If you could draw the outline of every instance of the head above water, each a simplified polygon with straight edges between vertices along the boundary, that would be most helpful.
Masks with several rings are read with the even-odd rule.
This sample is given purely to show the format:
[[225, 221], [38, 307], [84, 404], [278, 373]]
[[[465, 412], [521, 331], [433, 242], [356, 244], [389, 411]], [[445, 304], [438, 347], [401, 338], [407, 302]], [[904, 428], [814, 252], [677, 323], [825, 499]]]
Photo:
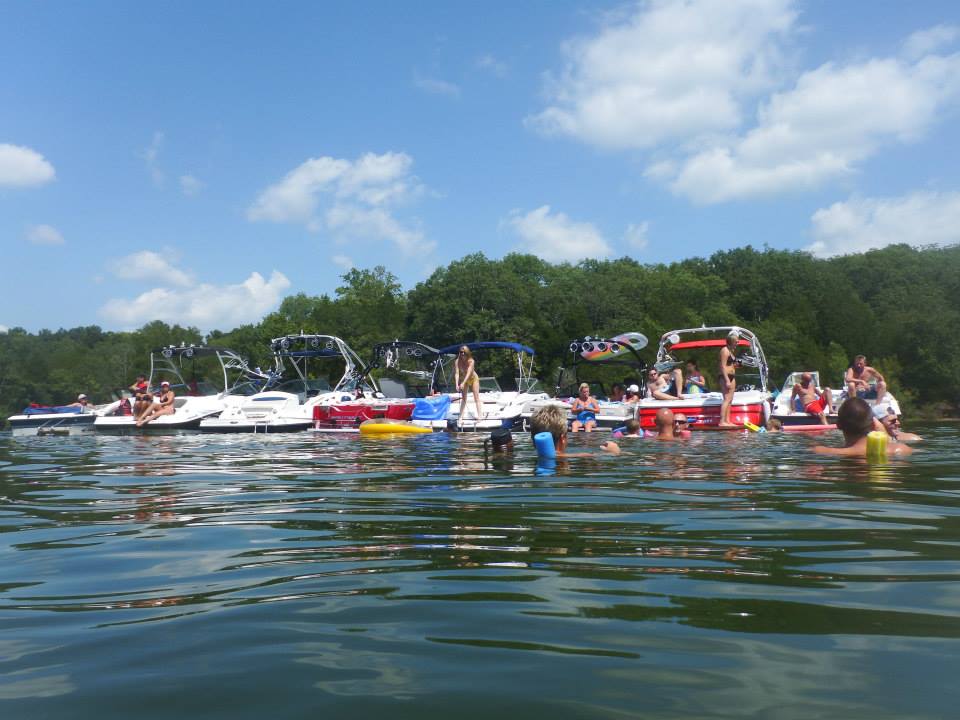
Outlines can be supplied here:
[[660, 408], [657, 412], [655, 418], [655, 423], [659, 431], [660, 430], [674, 426], [675, 418], [673, 411], [668, 408]]
[[838, 411], [837, 427], [846, 434], [856, 436], [864, 436], [873, 429], [873, 413], [868, 403], [862, 399], [857, 397], [847, 399], [840, 407]]
[[490, 433], [490, 441], [494, 451], [501, 451], [512, 448], [513, 444], [513, 438], [512, 433], [509, 428], [497, 428]]
[[567, 433], [567, 408], [554, 404], [548, 404], [534, 412], [530, 420], [530, 427], [531, 439], [541, 432], [549, 432], [552, 436], [556, 446]]

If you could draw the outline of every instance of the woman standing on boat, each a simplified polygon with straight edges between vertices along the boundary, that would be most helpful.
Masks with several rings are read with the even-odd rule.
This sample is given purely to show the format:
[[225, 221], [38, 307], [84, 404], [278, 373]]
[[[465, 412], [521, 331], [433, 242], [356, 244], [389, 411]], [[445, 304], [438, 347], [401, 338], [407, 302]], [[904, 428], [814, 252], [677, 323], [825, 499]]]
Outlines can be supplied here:
[[721, 348], [719, 356], [719, 370], [718, 377], [720, 384], [720, 390], [723, 396], [720, 414], [719, 427], [735, 427], [730, 418], [730, 412], [736, 388], [736, 380], [735, 376], [737, 361], [735, 353], [740, 337], [738, 331], [734, 329], [728, 333], [725, 346]]
[[476, 421], [481, 420], [483, 416], [481, 400], [479, 395], [480, 385], [480, 380], [475, 368], [475, 361], [469, 348], [465, 345], [460, 347], [455, 365], [455, 386], [457, 391], [461, 393], [461, 400], [459, 412], [459, 421], [462, 425], [466, 405], [468, 388], [472, 388], [476, 409]]

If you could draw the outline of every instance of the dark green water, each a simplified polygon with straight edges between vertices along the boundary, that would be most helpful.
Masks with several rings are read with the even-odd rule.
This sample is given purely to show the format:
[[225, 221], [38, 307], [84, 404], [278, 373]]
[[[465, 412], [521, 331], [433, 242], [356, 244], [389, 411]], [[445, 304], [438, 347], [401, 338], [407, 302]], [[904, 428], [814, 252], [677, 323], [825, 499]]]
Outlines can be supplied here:
[[[960, 688], [960, 427], [910, 427], [928, 437], [911, 459], [882, 466], [810, 455], [811, 437], [702, 434], [681, 445], [635, 440], [620, 458], [571, 462], [552, 476], [535, 476], [533, 455], [525, 437], [512, 462], [485, 470], [478, 438], [437, 436], [369, 439], [334, 437], [14, 438], [0, 435], [0, 718], [274, 718], [368, 717], [413, 718], [956, 718]], [[590, 447], [601, 439], [580, 437], [573, 444]]]

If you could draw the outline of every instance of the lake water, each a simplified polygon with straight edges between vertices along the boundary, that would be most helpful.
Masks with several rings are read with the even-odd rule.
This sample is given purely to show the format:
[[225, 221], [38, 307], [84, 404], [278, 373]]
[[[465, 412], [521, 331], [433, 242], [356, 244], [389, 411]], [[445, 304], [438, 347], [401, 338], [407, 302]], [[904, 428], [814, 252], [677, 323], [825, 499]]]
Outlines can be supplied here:
[[[573, 460], [549, 476], [537, 476], [530, 440], [519, 435], [514, 458], [485, 469], [480, 438], [438, 435], [391, 438], [276, 436], [0, 438], [0, 714], [1, 718], [304, 718], [341, 717], [438, 718], [934, 718], [957, 717], [960, 689], [960, 427], [911, 426], [927, 438], [911, 459], [882, 466], [809, 454], [812, 437], [703, 433], [681, 444], [628, 440], [619, 459]], [[573, 447], [595, 447], [602, 438], [579, 436]]]

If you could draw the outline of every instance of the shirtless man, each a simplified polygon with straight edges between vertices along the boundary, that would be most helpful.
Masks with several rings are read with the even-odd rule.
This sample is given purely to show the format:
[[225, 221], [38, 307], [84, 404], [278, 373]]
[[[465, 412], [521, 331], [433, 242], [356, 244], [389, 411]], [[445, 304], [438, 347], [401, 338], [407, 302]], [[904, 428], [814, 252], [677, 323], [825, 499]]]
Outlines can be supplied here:
[[910, 442], [921, 441], [922, 437], [917, 434], [903, 431], [901, 427], [900, 419], [892, 409], [888, 407], [888, 412], [880, 417], [877, 422], [888, 435], [892, 439], [898, 442]]
[[864, 399], [882, 399], [886, 393], [886, 384], [883, 376], [875, 369], [866, 364], [866, 359], [864, 355], [858, 355], [845, 373], [845, 381], [848, 398], [858, 397]]
[[162, 381], [160, 388], [161, 388], [158, 400], [140, 419], [136, 421], [136, 426], [140, 427], [161, 416], [174, 414], [175, 410], [174, 402], [175, 398], [175, 393], [171, 390], [169, 381]]
[[655, 368], [650, 368], [648, 372], [646, 388], [648, 397], [659, 400], [681, 400], [680, 396], [671, 394], [666, 391], [671, 388], [666, 373], [662, 374], [658, 372]]
[[[566, 410], [560, 405], [550, 404], [542, 407], [532, 414], [530, 421], [530, 427], [531, 439], [541, 432], [549, 432], [552, 437], [557, 458], [582, 457], [589, 457], [595, 455], [591, 453], [567, 453], [567, 435]], [[620, 447], [615, 442], [607, 441], [600, 446], [602, 451], [615, 455], [620, 454]]]
[[671, 441], [679, 439], [678, 435], [675, 432], [675, 417], [673, 412], [668, 408], [660, 408], [657, 412], [655, 418], [655, 423], [657, 430], [656, 440]]
[[826, 415], [833, 412], [832, 394], [829, 387], [821, 391], [814, 385], [811, 373], [803, 372], [799, 383], [794, 383], [790, 401], [791, 408], [793, 408], [795, 400], [799, 397], [805, 412], [818, 417], [821, 425], [829, 424]]
[[730, 418], [730, 411], [736, 389], [736, 380], [735, 375], [738, 362], [735, 354], [740, 338], [738, 331], [734, 329], [727, 334], [726, 343], [719, 353], [719, 365], [718, 378], [721, 392], [723, 396], [718, 427], [735, 427]]
[[[813, 448], [814, 452], [822, 454], [865, 457], [867, 448], [867, 436], [874, 428], [874, 417], [870, 407], [864, 400], [854, 397], [845, 401], [839, 408], [837, 425], [844, 435], [844, 447], [830, 447], [819, 445]], [[904, 455], [909, 454], [913, 451], [909, 446], [896, 442], [887, 442], [887, 455]]]

